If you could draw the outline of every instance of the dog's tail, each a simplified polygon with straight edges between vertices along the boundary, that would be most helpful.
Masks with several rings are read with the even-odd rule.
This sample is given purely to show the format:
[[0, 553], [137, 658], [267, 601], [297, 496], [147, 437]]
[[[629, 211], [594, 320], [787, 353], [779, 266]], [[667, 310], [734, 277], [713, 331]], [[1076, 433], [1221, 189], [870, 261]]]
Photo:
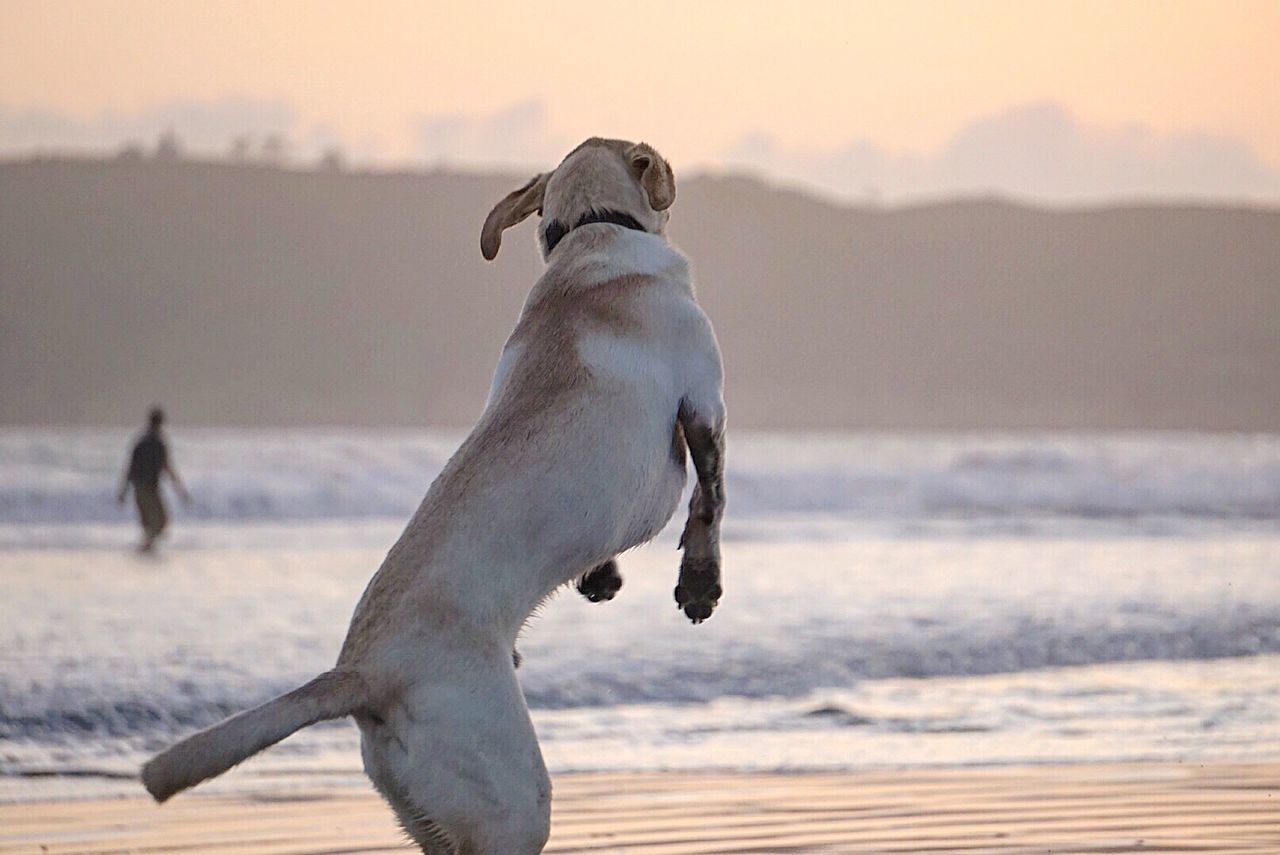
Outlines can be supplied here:
[[303, 686], [251, 710], [243, 712], [183, 740], [153, 758], [142, 767], [142, 783], [157, 802], [162, 802], [181, 791], [222, 773], [251, 756], [276, 743], [298, 730], [324, 720], [344, 717], [368, 707], [367, 689], [364, 679], [354, 670], [338, 668], [324, 673]]

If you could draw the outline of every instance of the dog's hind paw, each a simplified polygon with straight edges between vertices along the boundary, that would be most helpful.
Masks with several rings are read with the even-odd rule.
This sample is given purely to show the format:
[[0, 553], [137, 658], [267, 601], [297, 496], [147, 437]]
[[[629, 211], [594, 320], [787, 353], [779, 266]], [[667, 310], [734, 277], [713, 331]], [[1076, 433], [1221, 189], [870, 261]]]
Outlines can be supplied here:
[[588, 600], [594, 603], [612, 600], [623, 585], [623, 579], [619, 571], [616, 560], [612, 559], [601, 564], [584, 574], [578, 581], [576, 585], [578, 592]]
[[720, 576], [719, 561], [714, 559], [697, 560], [691, 559], [686, 555], [681, 565], [679, 580], [673, 593], [678, 606], [695, 625], [710, 617], [723, 593], [719, 580]]

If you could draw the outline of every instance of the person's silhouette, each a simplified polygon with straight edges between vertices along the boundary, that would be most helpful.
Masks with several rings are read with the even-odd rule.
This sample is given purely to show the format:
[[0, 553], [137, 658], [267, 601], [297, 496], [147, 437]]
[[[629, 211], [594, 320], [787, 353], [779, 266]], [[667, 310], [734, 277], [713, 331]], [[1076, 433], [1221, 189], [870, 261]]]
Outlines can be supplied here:
[[132, 487], [143, 533], [142, 551], [150, 551], [166, 527], [168, 516], [160, 489], [161, 474], [168, 474], [176, 491], [186, 504], [190, 504], [190, 497], [170, 459], [161, 429], [164, 421], [164, 413], [159, 407], [151, 408], [147, 429], [134, 445], [116, 500], [123, 506], [130, 486]]

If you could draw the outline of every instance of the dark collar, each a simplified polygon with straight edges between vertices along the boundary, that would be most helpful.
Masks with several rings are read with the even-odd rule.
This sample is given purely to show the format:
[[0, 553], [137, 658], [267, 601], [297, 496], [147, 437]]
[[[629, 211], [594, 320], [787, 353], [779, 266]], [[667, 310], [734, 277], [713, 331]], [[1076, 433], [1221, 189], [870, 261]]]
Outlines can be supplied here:
[[558, 243], [572, 230], [588, 224], [597, 223], [605, 223], [617, 225], [643, 232], [647, 230], [634, 218], [627, 214], [607, 209], [598, 211], [593, 210], [581, 217], [573, 227], [567, 228], [560, 220], [550, 220], [544, 227], [542, 231], [542, 237], [545, 247], [545, 252], [548, 256]]

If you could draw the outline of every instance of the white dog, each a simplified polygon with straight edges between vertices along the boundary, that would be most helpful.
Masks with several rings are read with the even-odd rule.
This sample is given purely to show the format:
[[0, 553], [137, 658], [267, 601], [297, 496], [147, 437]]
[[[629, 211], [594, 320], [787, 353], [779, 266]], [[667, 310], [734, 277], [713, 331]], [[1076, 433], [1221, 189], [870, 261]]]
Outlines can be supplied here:
[[515, 672], [512, 645], [531, 612], [556, 589], [573, 580], [590, 600], [610, 599], [622, 584], [613, 556], [653, 538], [672, 517], [685, 483], [686, 444], [698, 475], [681, 544], [684, 552], [674, 598], [695, 624], [710, 615], [720, 596], [719, 524], [723, 505], [723, 437], [725, 421], [720, 353], [710, 323], [693, 298], [688, 262], [663, 236], [676, 189], [669, 164], [648, 145], [593, 137], [571, 152], [555, 170], [538, 176], [500, 201], [485, 221], [480, 244], [486, 260], [496, 257], [504, 230], [538, 211], [546, 271], [533, 287], [499, 362], [481, 420], [430, 488], [421, 506], [371, 582], [357, 607], [336, 667], [296, 690], [188, 738], [150, 761], [141, 772], [146, 789], [159, 801], [215, 775], [315, 721], [353, 715], [360, 727], [365, 770], [424, 853], [515, 855], [541, 852], [549, 833], [550, 783]]

